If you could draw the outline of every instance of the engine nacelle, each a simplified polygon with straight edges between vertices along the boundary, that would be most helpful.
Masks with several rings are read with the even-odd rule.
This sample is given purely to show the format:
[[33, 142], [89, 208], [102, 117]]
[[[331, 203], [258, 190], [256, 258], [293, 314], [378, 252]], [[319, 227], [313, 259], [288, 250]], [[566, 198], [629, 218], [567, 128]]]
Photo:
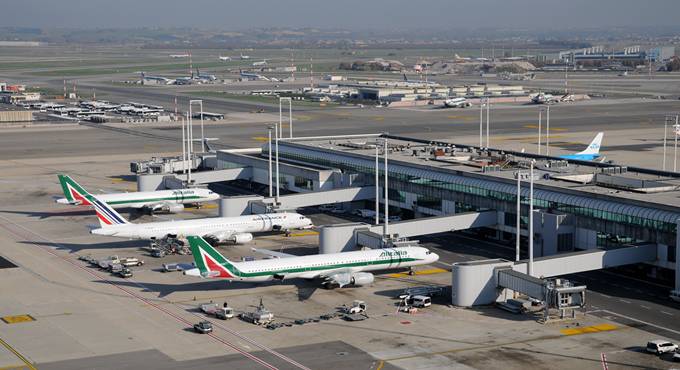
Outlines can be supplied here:
[[156, 206], [150, 210], [153, 214], [155, 212], [172, 213], [179, 213], [183, 211], [184, 209], [184, 205], [182, 204], [177, 204], [174, 203], [170, 204], [164, 204]]
[[236, 234], [233, 234], [230, 239], [232, 241], [236, 244], [242, 244], [247, 243], [253, 240], [253, 235], [250, 233], [240, 233]]
[[179, 213], [183, 211], [185, 207], [184, 206], [183, 204], [170, 204], [166, 207], [165, 207], [169, 213]]
[[359, 286], [366, 285], [370, 284], [374, 282], [374, 275], [371, 273], [363, 272], [360, 272], [352, 274], [350, 281], [351, 279], [351, 284], [353, 284]]

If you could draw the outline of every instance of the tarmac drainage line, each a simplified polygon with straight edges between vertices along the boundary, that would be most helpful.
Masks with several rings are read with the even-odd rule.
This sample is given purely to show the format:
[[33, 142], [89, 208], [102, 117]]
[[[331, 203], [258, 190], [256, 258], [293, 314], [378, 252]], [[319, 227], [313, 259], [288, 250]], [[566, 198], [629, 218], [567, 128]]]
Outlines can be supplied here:
[[[130, 296], [139, 300], [163, 312], [181, 322], [187, 325], [192, 326], [190, 322], [171, 312], [163, 308], [147, 299], [136, 294], [116, 284], [112, 281], [78, 264], [66, 257], [59, 255], [49, 248], [30, 242], [30, 244], [46, 251], [56, 257], [61, 259], [70, 264], [86, 272], [95, 277], [104, 281], [126, 293]], [[272, 365], [248, 352], [242, 350], [236, 346], [210, 332], [209, 336], [241, 354], [269, 369], [278, 370], [278, 368]], [[1, 219], [14, 226], [22, 229], [38, 237], [43, 240], [51, 243], [54, 245], [60, 245], [60, 244], [43, 237], [37, 233], [2, 216], [0, 216]], [[17, 237], [28, 239], [24, 236], [2, 224], [0, 226]], [[308, 368], [298, 366], [291, 360], [289, 363], [306, 370]]]

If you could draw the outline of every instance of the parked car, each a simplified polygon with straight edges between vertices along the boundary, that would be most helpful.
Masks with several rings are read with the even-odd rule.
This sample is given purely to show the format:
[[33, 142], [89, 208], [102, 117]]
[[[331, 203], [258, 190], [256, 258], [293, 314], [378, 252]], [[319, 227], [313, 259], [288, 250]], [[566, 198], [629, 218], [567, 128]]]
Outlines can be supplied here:
[[213, 328], [212, 324], [208, 321], [201, 321], [193, 326], [194, 330], [199, 333], [203, 334], [207, 334], [213, 332]]
[[132, 271], [128, 268], [127, 267], [123, 267], [120, 271], [117, 272], [120, 277], [125, 278], [129, 278], [133, 276], [133, 275]]
[[677, 345], [669, 341], [661, 339], [653, 340], [648, 342], [646, 347], [646, 351], [651, 353], [660, 354], [674, 352], [678, 349]]

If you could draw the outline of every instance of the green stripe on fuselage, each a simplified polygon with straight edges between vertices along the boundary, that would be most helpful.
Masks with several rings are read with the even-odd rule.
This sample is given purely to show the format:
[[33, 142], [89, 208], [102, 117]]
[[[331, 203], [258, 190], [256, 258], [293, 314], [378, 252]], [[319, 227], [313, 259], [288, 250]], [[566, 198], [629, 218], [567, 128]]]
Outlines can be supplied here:
[[226, 268], [236, 276], [245, 278], [252, 277], [282, 275], [301, 272], [306, 272], [328, 270], [353, 267], [360, 267], [374, 265], [383, 265], [398, 264], [408, 262], [420, 261], [422, 259], [412, 258], [394, 258], [396, 259], [382, 260], [377, 260], [362, 262], [347, 263], [321, 266], [314, 266], [291, 269], [278, 270], [274, 271], [266, 271], [249, 273], [240, 271], [233, 269], [233, 266], [225, 265], [223, 266]]
[[[132, 203], [150, 203], [166, 201], [177, 201], [178, 197], [164, 197], [162, 198], [153, 198], [141, 199], [127, 200], [109, 201], [105, 202], [110, 205], [116, 205]], [[183, 200], [197, 200], [203, 198], [200, 196], [193, 195], [195, 196], [187, 196], [179, 197]]]

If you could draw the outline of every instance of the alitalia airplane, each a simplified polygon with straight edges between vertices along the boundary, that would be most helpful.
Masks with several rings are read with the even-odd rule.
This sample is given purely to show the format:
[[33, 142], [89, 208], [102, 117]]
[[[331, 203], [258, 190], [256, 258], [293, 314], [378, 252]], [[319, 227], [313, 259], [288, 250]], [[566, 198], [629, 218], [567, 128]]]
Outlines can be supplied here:
[[[114, 208], [126, 208], [147, 209], [154, 213], [159, 211], [172, 213], [181, 212], [184, 208], [184, 204], [208, 202], [219, 199], [219, 194], [207, 189], [197, 188], [191, 189], [166, 190], [147, 192], [112, 193], [97, 195], [97, 198]], [[61, 204], [84, 205], [92, 205], [88, 199], [89, 193], [68, 175], [59, 174], [58, 176], [65, 198], [56, 199], [56, 202]]]
[[197, 236], [188, 236], [188, 240], [197, 268], [185, 271], [184, 275], [197, 276], [204, 278], [220, 278], [232, 281], [259, 282], [297, 278], [310, 279], [323, 278], [323, 285], [327, 288], [337, 286], [342, 287], [348, 285], [365, 285], [374, 282], [374, 275], [368, 271], [402, 268], [409, 268], [414, 266], [432, 264], [438, 260], [439, 256], [425, 248], [419, 247], [402, 247], [304, 256], [295, 256], [277, 252], [275, 255], [280, 258], [241, 262], [232, 262], [223, 256], [201, 237]]
[[230, 217], [218, 217], [173, 221], [154, 222], [141, 224], [132, 224], [125, 219], [112, 208], [95, 196], [89, 195], [87, 199], [95, 209], [101, 227], [91, 230], [92, 234], [131, 239], [159, 239], [169, 235], [182, 238], [192, 235], [200, 235], [216, 243], [231, 242], [238, 244], [250, 242], [253, 238], [253, 233], [275, 231], [282, 231], [296, 229], [304, 229], [313, 227], [312, 221], [308, 218], [297, 213], [277, 213]]

